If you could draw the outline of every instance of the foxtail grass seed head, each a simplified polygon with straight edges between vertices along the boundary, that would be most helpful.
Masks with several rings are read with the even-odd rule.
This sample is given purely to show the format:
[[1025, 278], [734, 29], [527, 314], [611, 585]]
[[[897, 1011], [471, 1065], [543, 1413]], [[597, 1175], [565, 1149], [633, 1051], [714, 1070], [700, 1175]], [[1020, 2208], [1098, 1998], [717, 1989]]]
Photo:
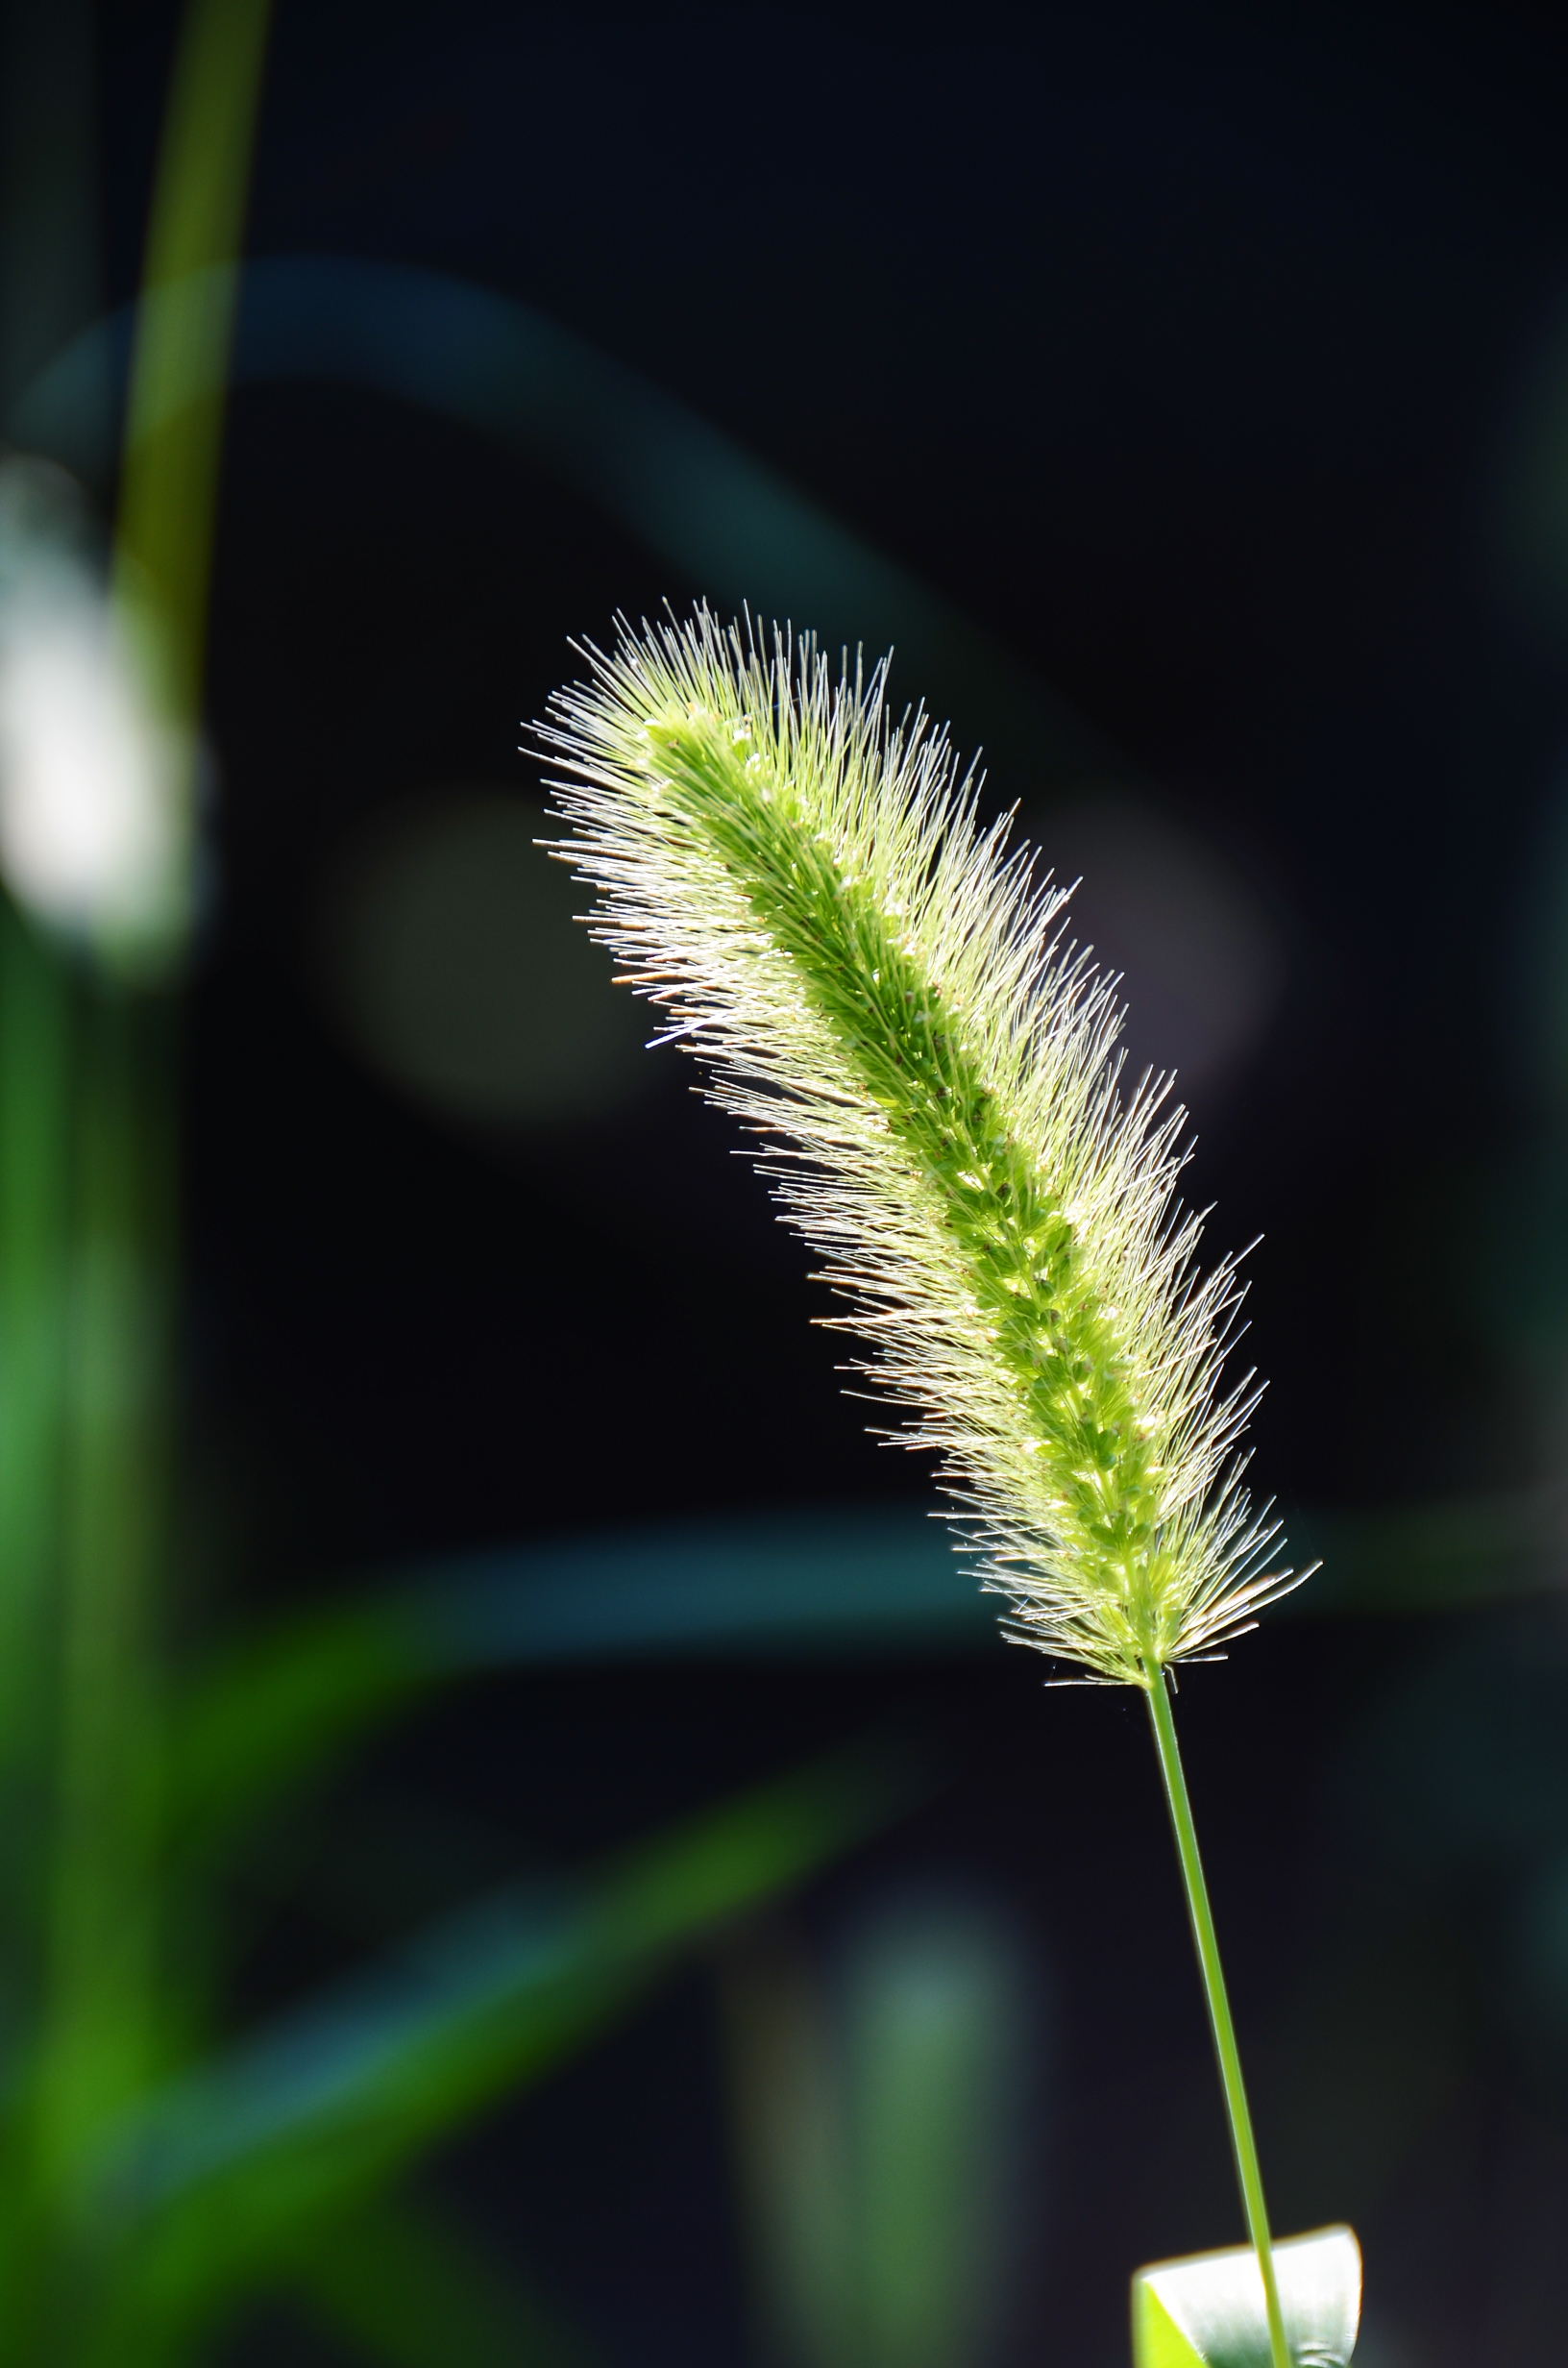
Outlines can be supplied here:
[[932, 1449], [986, 1589], [1007, 1597], [1006, 1633], [1099, 1679], [1147, 1687], [1165, 1666], [1223, 1643], [1297, 1580], [1263, 1566], [1278, 1526], [1250, 1511], [1236, 1449], [1256, 1396], [1250, 1376], [1224, 1392], [1219, 1375], [1240, 1295], [1232, 1260], [1199, 1273], [1199, 1220], [1176, 1201], [1184, 1112], [1168, 1107], [1168, 1078], [1125, 1082], [1116, 985], [1067, 941], [1060, 925], [1067, 897], [977, 815], [977, 781], [922, 716], [890, 717], [884, 668], [836, 675], [809, 639], [722, 624], [704, 608], [690, 622], [623, 629], [613, 654], [586, 647], [587, 680], [557, 695], [541, 732], [568, 836], [555, 849], [599, 894], [594, 925], [636, 990], [669, 1013], [668, 1030], [705, 1064], [711, 1097], [767, 1142], [758, 1163], [853, 1312], [837, 1321], [871, 1344], [869, 1370], [909, 1414], [907, 1443]]

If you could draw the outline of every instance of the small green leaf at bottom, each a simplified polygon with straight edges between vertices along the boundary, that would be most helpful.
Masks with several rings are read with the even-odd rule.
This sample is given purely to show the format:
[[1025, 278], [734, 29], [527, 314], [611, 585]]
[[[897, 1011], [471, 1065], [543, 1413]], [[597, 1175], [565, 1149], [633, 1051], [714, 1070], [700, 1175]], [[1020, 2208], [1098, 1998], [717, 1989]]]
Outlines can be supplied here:
[[[1270, 2368], [1270, 2350], [1262, 2281], [1253, 2248], [1242, 2246], [1150, 2265], [1135, 2274], [1132, 2283], [1134, 2368]], [[1287, 2343], [1297, 2368], [1347, 2368], [1356, 2343], [1360, 2310], [1361, 2264], [1358, 2241], [1349, 2227], [1337, 2226], [1274, 2243], [1273, 2254]]]

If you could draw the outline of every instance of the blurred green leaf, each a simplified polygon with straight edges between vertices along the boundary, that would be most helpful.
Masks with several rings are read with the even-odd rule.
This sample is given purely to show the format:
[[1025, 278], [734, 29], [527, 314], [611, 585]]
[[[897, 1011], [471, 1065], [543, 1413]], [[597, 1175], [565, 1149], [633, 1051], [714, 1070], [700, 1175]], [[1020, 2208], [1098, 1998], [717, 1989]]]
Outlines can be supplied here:
[[311, 2221], [357, 2206], [439, 2135], [582, 2040], [687, 1945], [870, 1833], [913, 1798], [917, 1778], [908, 1760], [884, 1749], [835, 1756], [627, 1852], [593, 1880], [563, 1887], [555, 1895], [513, 1890], [446, 1922], [376, 1970], [282, 2021], [155, 2098], [121, 2133], [103, 2166], [99, 2192], [126, 2233], [126, 2274], [156, 2317], [173, 2320], [207, 2308], [217, 2292], [278, 2270]]
[[[1243, 2246], [1151, 2265], [1135, 2274], [1132, 2289], [1133, 2348], [1136, 2368], [1269, 2368], [1270, 2349], [1262, 2282], [1252, 2247]], [[1361, 2257], [1355, 2234], [1348, 2227], [1333, 2227], [1274, 2244], [1273, 2255], [1288, 2347], [1300, 2368], [1346, 2368], [1354, 2350], [1360, 2319]]]
[[[987, 1650], [996, 1642], [995, 1614], [942, 1524], [920, 1507], [894, 1507], [686, 1524], [453, 1558], [237, 1648], [191, 1686], [174, 1717], [157, 1790], [177, 1839], [197, 1852], [217, 1850], [239, 1823], [434, 1684], [491, 1668], [638, 1658]], [[1284, 1607], [1284, 1614], [1427, 1611], [1545, 1591], [1560, 1585], [1568, 1559], [1568, 1513], [1555, 1493], [1540, 1491], [1340, 1516], [1293, 1515], [1288, 1525], [1297, 1560], [1323, 1559], [1324, 1570]]]
[[1324, 1566], [1301, 1591], [1287, 1598], [1273, 1616], [1422, 1614], [1522, 1599], [1561, 1591], [1568, 1579], [1568, 1505], [1559, 1490], [1542, 1488], [1337, 1514], [1291, 1512], [1285, 1520], [1293, 1561], [1299, 1566], [1318, 1559]]
[[246, 1818], [270, 1806], [282, 1792], [306, 1783], [375, 1723], [397, 1713], [438, 1672], [397, 1605], [375, 1600], [318, 1614], [235, 1648], [188, 1687], [169, 1716], [151, 1792], [167, 1838], [184, 1853], [208, 1857], [224, 1846]]
[[313, 2316], [387, 2368], [597, 2368], [597, 2356], [569, 2323], [511, 2274], [503, 2276], [432, 2208], [402, 2198], [382, 2198], [327, 2225], [297, 2269], [294, 2290]]
[[[943, 1524], [922, 1508], [893, 1507], [685, 1524], [453, 1558], [237, 1647], [191, 1685], [171, 1718], [152, 1794], [176, 1847], [200, 1859], [215, 1856], [240, 1826], [433, 1686], [488, 1669], [637, 1658], [986, 1651], [998, 1642], [994, 1613]], [[1530, 1492], [1348, 1515], [1292, 1515], [1288, 1526], [1297, 1562], [1320, 1558], [1325, 1568], [1275, 1616], [1427, 1612], [1554, 1591], [1568, 1572], [1568, 1511], [1554, 1492]]]
[[377, 1722], [396, 1714], [431, 1685], [492, 1668], [640, 1657], [952, 1649], [996, 1641], [995, 1618], [943, 1525], [921, 1508], [870, 1509], [669, 1526], [453, 1559], [240, 1645], [190, 1684], [173, 1712], [152, 1795], [178, 1848], [208, 1859], [282, 1791], [303, 1785]]
[[1041, 2068], [1031, 1979], [1011, 1919], [964, 1893], [922, 1886], [886, 1899], [851, 1932], [825, 1971], [781, 1927], [747, 1936], [727, 1956], [723, 1988], [738, 2136], [770, 2353], [793, 2368], [964, 2368], [986, 2357], [1008, 2301], [1023, 2102]]
[[844, 2025], [861, 2295], [858, 2314], [867, 2368], [963, 2368], [987, 2356], [1007, 2276], [1008, 2206], [1016, 2182], [1020, 2095], [1038, 2067], [1017, 1936], [1006, 1918], [974, 1903], [934, 1893], [896, 1904], [861, 1932], [845, 1973]]
[[951, 1529], [929, 1507], [915, 1505], [768, 1515], [660, 1527], [457, 1558], [412, 1572], [400, 1600], [426, 1651], [453, 1665], [763, 1652], [813, 1654], [870, 1650], [949, 1650], [996, 1640], [995, 1608], [981, 1595], [969, 1564], [954, 1553]]
[[[963, 613], [858, 536], [689, 407], [523, 301], [443, 273], [370, 258], [313, 254], [252, 259], [244, 268], [232, 377], [238, 384], [300, 380], [363, 386], [455, 418], [580, 489], [691, 580], [777, 616], [813, 616], [824, 647], [894, 645], [938, 703], [984, 715], [988, 749], [1024, 767], [1038, 790], [1137, 777], [1127, 759]], [[92, 480], [102, 476], [128, 358], [131, 319], [124, 309], [97, 322], [56, 358], [13, 407], [5, 425], [12, 439]], [[171, 308], [209, 303], [201, 272], [158, 293]], [[168, 427], [177, 412], [138, 420], [143, 432]]]

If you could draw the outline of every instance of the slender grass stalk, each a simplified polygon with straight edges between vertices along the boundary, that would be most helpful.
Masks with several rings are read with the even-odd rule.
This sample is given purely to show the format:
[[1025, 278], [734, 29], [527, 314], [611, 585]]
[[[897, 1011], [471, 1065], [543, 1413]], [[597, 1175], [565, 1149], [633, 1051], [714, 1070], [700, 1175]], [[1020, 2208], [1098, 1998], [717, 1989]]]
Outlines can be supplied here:
[[1184, 1116], [1156, 1076], [1125, 1089], [1115, 987], [1064, 939], [1064, 897], [977, 819], [977, 785], [921, 716], [889, 719], [883, 670], [837, 679], [810, 644], [730, 629], [700, 610], [692, 624], [625, 634], [612, 655], [586, 649], [590, 679], [557, 697], [541, 738], [565, 774], [554, 783], [571, 834], [558, 849], [600, 893], [595, 926], [708, 1072], [711, 1097], [767, 1141], [763, 1163], [788, 1218], [826, 1257], [825, 1277], [853, 1302], [842, 1323], [872, 1344], [869, 1371], [912, 1417], [903, 1439], [932, 1452], [984, 1587], [1008, 1598], [1004, 1633], [1077, 1667], [1080, 1681], [1135, 1685], [1148, 1697], [1192, 1912], [1251, 2231], [1263, 2279], [1276, 2368], [1288, 2368], [1250, 2122], [1164, 1688], [1168, 1669], [1240, 1634], [1296, 1577], [1266, 1566], [1278, 1525], [1249, 1509], [1237, 1447], [1256, 1396], [1250, 1374], [1224, 1394], [1219, 1383], [1240, 1296], [1233, 1261], [1198, 1272], [1199, 1221], [1176, 1201]]
[[131, 369], [111, 586], [118, 627], [168, 737], [167, 793], [176, 810], [179, 860], [171, 870], [163, 911], [148, 914], [137, 932], [104, 932], [101, 948], [112, 966], [154, 976], [179, 959], [190, 921], [200, 721], [228, 369], [239, 286], [239, 258], [270, 13], [270, 0], [187, 0], [176, 55], [152, 201]]
[[174, 66], [151, 208], [128, 404], [116, 552], [117, 590], [122, 600], [137, 599], [145, 576], [165, 624], [163, 693], [175, 716], [192, 722], [199, 709], [227, 370], [238, 290], [238, 261], [271, 0], [188, 0]]
[[1291, 2368], [1273, 2258], [1269, 2221], [1243, 2076], [1213, 1916], [1164, 1673], [1155, 1673], [1146, 1697], [1183, 1878], [1230, 2127], [1249, 2237], [1256, 2251], [1262, 2282], [1273, 2368]]
[[[48, 1665], [52, 1594], [58, 1580], [61, 1502], [70, 1066], [73, 1021], [70, 982], [63, 963], [10, 905], [0, 899], [0, 1792], [10, 1810], [0, 1846], [8, 1864], [21, 1834], [37, 1826], [38, 1767], [48, 1723], [40, 1670]], [[29, 1886], [2, 1887], [13, 1912], [22, 1908]]]
[[133, 2103], [157, 2069], [159, 1974], [149, 1804], [128, 1773], [150, 1764], [150, 1726], [159, 1714], [159, 1600], [170, 1556], [168, 1485], [172, 1449], [169, 1369], [173, 1203], [166, 1012], [147, 1013], [110, 983], [83, 982], [76, 1083], [76, 1178], [67, 1342], [69, 1385], [55, 1844], [52, 1868], [50, 2016], [40, 2084], [40, 2172], [71, 2217], [74, 2181], [100, 2127]]

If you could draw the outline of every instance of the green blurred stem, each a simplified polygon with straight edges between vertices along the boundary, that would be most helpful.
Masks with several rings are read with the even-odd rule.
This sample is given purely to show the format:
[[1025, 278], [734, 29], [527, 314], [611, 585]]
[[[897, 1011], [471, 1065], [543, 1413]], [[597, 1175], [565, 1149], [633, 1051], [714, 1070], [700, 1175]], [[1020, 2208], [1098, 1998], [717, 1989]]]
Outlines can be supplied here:
[[238, 288], [239, 254], [269, 16], [269, 0], [189, 0], [177, 51], [153, 197], [129, 393], [115, 558], [115, 591], [122, 612], [139, 610], [149, 587], [161, 631], [150, 657], [168, 716], [188, 729], [199, 716], [226, 378]]
[[51, 1596], [58, 1573], [62, 1473], [65, 1371], [63, 1342], [66, 1277], [70, 1106], [71, 997], [66, 966], [6, 899], [0, 899], [0, 1784], [6, 1788], [8, 1834], [0, 1837], [0, 1856], [11, 1870], [17, 1844], [37, 1824], [37, 1798], [47, 1730], [45, 1668]]
[[[103, 2125], [140, 2094], [159, 2056], [158, 1935], [147, 1778], [159, 1701], [161, 1604], [170, 1580], [171, 1326], [176, 1295], [174, 999], [139, 991], [107, 962], [82, 976], [75, 1075], [57, 1778], [57, 1838], [50, 1906], [50, 1989], [39, 2088], [41, 2158], [53, 2182], [68, 2191]], [[226, 377], [270, 0], [187, 0], [178, 42], [154, 188], [132, 368], [114, 561], [114, 603], [181, 753], [186, 825], [192, 801]]]
[[167, 1581], [170, 1426], [168, 1367], [174, 1192], [169, 1006], [103, 979], [83, 983], [76, 1089], [76, 1194], [68, 1331], [68, 1381], [55, 1858], [50, 1914], [50, 1999], [40, 2091], [42, 2158], [51, 2183], [69, 2190], [98, 2130], [137, 2097], [155, 2068], [158, 1963], [147, 1774], [158, 1692], [159, 1602]]
[[1256, 2251], [1263, 2287], [1273, 2368], [1292, 2368], [1285, 2331], [1261, 2169], [1210, 1901], [1175, 1728], [1165, 1672], [1158, 1668], [1151, 1672], [1146, 1691], [1151, 1722], [1180, 1862], [1232, 2136], [1249, 2237]]
[[[169, 968], [188, 930], [194, 900], [189, 860], [195, 834], [202, 701], [227, 377], [240, 280], [240, 253], [271, 0], [187, 0], [175, 61], [153, 195], [130, 379], [112, 577], [113, 606], [118, 628], [153, 707], [167, 726], [168, 794], [186, 859], [138, 957], [153, 970]], [[107, 935], [100, 950], [111, 962], [127, 951]]]
[[[40, 2358], [108, 2357], [94, 2332], [123, 2273], [124, 2232], [105, 2209], [98, 2175], [103, 2143], [166, 2065], [180, 2043], [155, 1792], [173, 1527], [177, 999], [168, 993], [192, 904], [187, 883], [173, 885], [153, 960], [102, 931], [91, 961], [44, 945], [11, 912], [0, 915], [0, 1776], [9, 1752], [24, 1781], [52, 1791], [47, 1864], [36, 1869], [45, 1933], [22, 2173], [42, 2236], [11, 2261], [0, 2354], [12, 2360], [38, 2335]], [[174, 750], [172, 794], [189, 850], [227, 365], [270, 0], [185, 0], [154, 188], [128, 406], [112, 580], [115, 617]]]
[[[103, 962], [77, 974], [70, 1145], [55, 1837], [49, 1902], [48, 1990], [37, 2088], [39, 2158], [46, 2183], [71, 2208], [100, 2132], [141, 2094], [166, 2043], [148, 1783], [160, 1707], [158, 1669], [171, 1549], [172, 1326], [175, 1298], [175, 1003]], [[225, 382], [237, 285], [237, 263], [269, 13], [268, 0], [187, 0], [178, 43], [153, 195], [132, 369], [114, 562], [115, 606], [180, 752], [188, 826], [202, 678]]]

